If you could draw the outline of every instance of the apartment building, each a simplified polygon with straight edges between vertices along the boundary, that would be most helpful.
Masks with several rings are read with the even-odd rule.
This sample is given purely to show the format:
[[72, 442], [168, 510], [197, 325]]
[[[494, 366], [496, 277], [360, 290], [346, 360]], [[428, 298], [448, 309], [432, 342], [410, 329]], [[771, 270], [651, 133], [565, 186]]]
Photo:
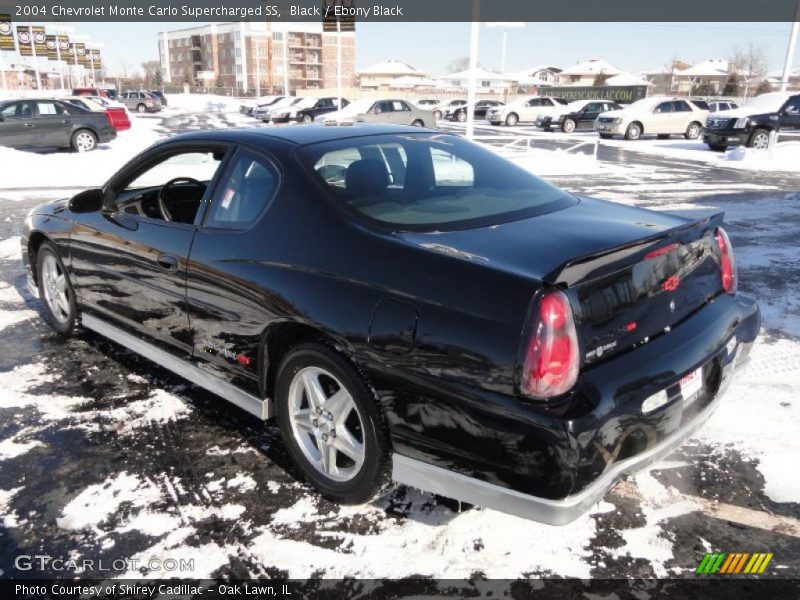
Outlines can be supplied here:
[[263, 91], [279, 93], [293, 92], [297, 90], [332, 88], [337, 85], [337, 43], [341, 53], [341, 85], [346, 88], [355, 85], [355, 34], [351, 32], [336, 33], [323, 32], [321, 23], [292, 23], [254, 22], [250, 23], [225, 23], [159, 33], [158, 42], [162, 76], [167, 84], [178, 85], [187, 84], [209, 88], [220, 87], [237, 89], [242, 92], [254, 91], [257, 86]]

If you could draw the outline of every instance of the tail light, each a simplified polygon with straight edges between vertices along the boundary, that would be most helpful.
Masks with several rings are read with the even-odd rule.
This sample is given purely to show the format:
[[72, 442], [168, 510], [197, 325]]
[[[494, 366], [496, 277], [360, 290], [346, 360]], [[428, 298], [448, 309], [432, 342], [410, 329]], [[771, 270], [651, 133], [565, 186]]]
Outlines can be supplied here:
[[576, 382], [579, 369], [579, 356], [577, 335], [571, 307], [566, 295], [560, 291], [551, 291], [542, 296], [538, 304], [524, 360], [521, 381], [521, 390], [525, 395], [537, 398], [547, 398], [560, 395], [570, 390]]
[[719, 253], [722, 285], [725, 292], [732, 295], [736, 293], [737, 287], [737, 273], [732, 246], [725, 230], [721, 227], [716, 229], [715, 236]]

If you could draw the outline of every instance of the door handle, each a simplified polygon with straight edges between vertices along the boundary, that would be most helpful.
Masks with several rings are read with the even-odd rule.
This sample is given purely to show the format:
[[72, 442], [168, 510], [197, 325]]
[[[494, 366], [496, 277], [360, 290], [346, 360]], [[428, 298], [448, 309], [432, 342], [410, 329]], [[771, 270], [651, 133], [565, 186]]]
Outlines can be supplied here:
[[163, 254], [158, 256], [157, 261], [158, 265], [163, 269], [172, 272], [177, 270], [178, 262], [177, 258], [173, 256]]
[[30, 123], [26, 123], [23, 125], [27, 128], [35, 127], [34, 126], [34, 124]]

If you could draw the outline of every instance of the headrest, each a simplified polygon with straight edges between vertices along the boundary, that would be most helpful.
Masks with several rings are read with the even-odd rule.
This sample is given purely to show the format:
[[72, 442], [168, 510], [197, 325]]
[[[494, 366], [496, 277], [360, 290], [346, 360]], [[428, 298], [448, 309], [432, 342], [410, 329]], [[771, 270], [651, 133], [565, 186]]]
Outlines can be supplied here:
[[361, 194], [376, 194], [382, 192], [389, 184], [390, 180], [388, 171], [385, 163], [382, 159], [369, 158], [358, 160], [350, 164], [346, 172], [345, 183], [346, 189], [350, 192]]

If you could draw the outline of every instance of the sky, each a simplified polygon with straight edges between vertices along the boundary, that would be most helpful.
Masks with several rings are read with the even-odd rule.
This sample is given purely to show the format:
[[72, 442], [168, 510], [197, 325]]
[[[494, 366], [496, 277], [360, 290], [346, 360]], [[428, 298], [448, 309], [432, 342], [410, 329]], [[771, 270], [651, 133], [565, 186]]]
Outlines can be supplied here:
[[[728, 58], [734, 46], [746, 47], [750, 42], [764, 49], [770, 71], [782, 71], [791, 23], [526, 23], [522, 29], [508, 29], [506, 71], [512, 71], [543, 64], [565, 67], [589, 58], [602, 58], [626, 71], [635, 72], [661, 68], [675, 58], [694, 63], [710, 58]], [[469, 55], [471, 23], [357, 23], [356, 50], [357, 70], [387, 59], [401, 60], [433, 75], [444, 74], [452, 59]], [[138, 67], [143, 61], [157, 59], [156, 35], [159, 31], [185, 28], [203, 23], [74, 23], [76, 33], [89, 35], [91, 41], [101, 42], [106, 65], [113, 73], [125, 62], [129, 67]], [[481, 24], [479, 31], [479, 61], [487, 68], [500, 70], [502, 31]], [[793, 59], [793, 69], [800, 68], [800, 45]]]

